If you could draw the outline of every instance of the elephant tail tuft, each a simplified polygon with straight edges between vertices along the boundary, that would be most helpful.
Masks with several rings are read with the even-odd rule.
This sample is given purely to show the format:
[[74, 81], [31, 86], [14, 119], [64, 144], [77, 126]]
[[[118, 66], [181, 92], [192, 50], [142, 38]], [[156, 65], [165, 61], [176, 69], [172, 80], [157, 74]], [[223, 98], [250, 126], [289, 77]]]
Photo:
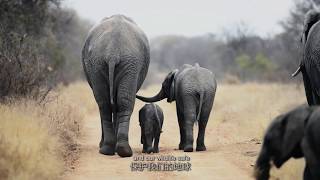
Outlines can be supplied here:
[[202, 109], [203, 99], [204, 94], [202, 91], [200, 94], [199, 102], [199, 106], [198, 113], [196, 119], [197, 122], [199, 122]]

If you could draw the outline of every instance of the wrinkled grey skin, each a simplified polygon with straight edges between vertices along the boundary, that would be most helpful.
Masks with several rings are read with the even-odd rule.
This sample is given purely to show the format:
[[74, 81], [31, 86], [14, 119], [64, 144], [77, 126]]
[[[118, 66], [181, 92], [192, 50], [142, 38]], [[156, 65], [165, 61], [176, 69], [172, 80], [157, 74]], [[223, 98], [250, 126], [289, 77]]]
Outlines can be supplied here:
[[296, 76], [300, 72], [302, 72], [304, 83], [305, 90], [307, 101], [309, 105], [320, 105], [320, 47], [319, 49], [320, 43], [320, 25], [319, 21], [320, 17], [320, 13], [314, 10], [310, 10], [306, 15], [304, 25], [304, 29], [302, 33], [301, 40], [303, 48], [303, 56], [300, 65], [296, 71], [292, 76]]
[[94, 96], [99, 108], [101, 120], [102, 134], [99, 152], [106, 155], [114, 155], [116, 151], [119, 156], [124, 157], [132, 156], [132, 151], [129, 145], [128, 140], [129, 121], [132, 113], [135, 101], [135, 94], [140, 88], [146, 76], [149, 64], [149, 47], [147, 38], [141, 29], [130, 19], [122, 15], [115, 15], [104, 19], [90, 31], [82, 51], [82, 55], [83, 67], [89, 84], [93, 91]]
[[185, 64], [181, 69], [170, 72], [166, 77], [162, 85], [162, 87], [159, 93], [153, 97], [149, 98], [137, 95], [136, 97], [141, 100], [147, 102], [155, 102], [167, 98], [167, 102], [176, 101], [177, 114], [180, 131], [180, 140], [179, 149], [188, 152], [193, 152], [193, 127], [195, 122], [198, 121], [199, 128], [196, 151], [205, 151], [206, 147], [204, 142], [205, 130], [213, 104], [217, 85], [214, 74], [207, 69], [203, 68], [196, 64], [194, 66]]
[[319, 132], [320, 126], [320, 110], [318, 107], [312, 114], [309, 119], [306, 126], [305, 130], [305, 134], [301, 144], [303, 152], [306, 162], [306, 167], [304, 173], [304, 179], [307, 180], [316, 180], [320, 179], [320, 136]]
[[285, 114], [276, 117], [267, 130], [264, 139], [263, 145], [257, 160], [255, 167], [255, 178], [258, 180], [265, 180], [269, 179], [269, 173], [271, 166], [271, 161], [279, 169], [290, 157], [297, 158], [305, 157], [306, 163], [306, 167], [304, 173], [304, 180], [313, 180], [320, 179], [320, 137], [319, 133], [320, 123], [319, 119], [320, 117], [320, 108], [316, 108], [315, 106], [309, 107], [305, 105], [297, 108]]
[[[162, 109], [157, 105], [153, 103], [149, 104], [147, 104], [140, 109], [139, 114], [139, 121], [141, 129], [141, 144], [143, 144], [143, 153], [148, 153], [148, 154], [152, 152], [154, 153], [158, 153], [159, 151], [159, 143], [160, 135], [162, 131], [163, 119], [164, 118]], [[154, 143], [153, 147], [152, 143]]]

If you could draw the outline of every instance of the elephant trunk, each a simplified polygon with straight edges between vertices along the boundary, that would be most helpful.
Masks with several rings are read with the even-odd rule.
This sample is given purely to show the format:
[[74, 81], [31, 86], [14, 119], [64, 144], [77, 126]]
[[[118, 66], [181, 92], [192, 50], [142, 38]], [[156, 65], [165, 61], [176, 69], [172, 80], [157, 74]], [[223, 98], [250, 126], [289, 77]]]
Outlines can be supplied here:
[[159, 93], [156, 95], [152, 97], [145, 97], [137, 95], [136, 94], [136, 98], [138, 98], [139, 100], [143, 100], [142, 101], [151, 103], [152, 102], [156, 102], [161, 100], [165, 98], [165, 96], [163, 90], [161, 89]]
[[254, 176], [256, 180], [268, 180], [270, 176], [269, 173], [271, 166], [269, 160], [270, 162], [270, 158], [266, 148], [264, 144], [262, 148], [262, 149], [255, 165], [254, 170]]

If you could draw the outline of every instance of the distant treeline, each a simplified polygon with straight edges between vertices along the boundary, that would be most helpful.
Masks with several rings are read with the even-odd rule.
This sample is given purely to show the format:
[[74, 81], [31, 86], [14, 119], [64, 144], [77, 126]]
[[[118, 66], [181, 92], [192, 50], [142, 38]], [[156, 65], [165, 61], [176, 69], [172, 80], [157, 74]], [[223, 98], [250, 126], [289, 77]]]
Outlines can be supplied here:
[[292, 82], [291, 74], [295, 71], [298, 66], [302, 56], [300, 39], [303, 26], [304, 16], [307, 11], [320, 5], [319, 0], [296, 0], [294, 8], [290, 12], [288, 18], [278, 23], [283, 27], [283, 32], [267, 38], [263, 38], [253, 33], [250, 33], [249, 28], [243, 25], [239, 25], [237, 29], [232, 32], [226, 32], [224, 37], [218, 36], [214, 34], [208, 34], [196, 37], [170, 36], [164, 36], [155, 38], [151, 40], [151, 60], [150, 69], [153, 75], [147, 77], [147, 84], [160, 81], [159, 76], [154, 76], [155, 72], [169, 72], [170, 69], [177, 68], [185, 63], [193, 64], [197, 61], [201, 66], [212, 70], [220, 80], [224, 80], [229, 82], [250, 81], [271, 81]]
[[[248, 81], [255, 80], [271, 81], [280, 80], [284, 81], [290, 77], [290, 73], [297, 67], [297, 57], [288, 54], [287, 46], [282, 41], [282, 34], [269, 39], [264, 39], [258, 36], [252, 35], [247, 35], [240, 37], [236, 36], [226, 41], [216, 37], [213, 35], [205, 35], [203, 36], [189, 38], [178, 36], [165, 36], [154, 39], [151, 42], [151, 67], [152, 71], [157, 70], [161, 72], [168, 72], [170, 69], [177, 68], [185, 63], [192, 64], [198, 62], [202, 67], [206, 67], [214, 72], [218, 78], [222, 79], [227, 78], [238, 78], [238, 80]], [[298, 47], [296, 47], [297, 52]]]

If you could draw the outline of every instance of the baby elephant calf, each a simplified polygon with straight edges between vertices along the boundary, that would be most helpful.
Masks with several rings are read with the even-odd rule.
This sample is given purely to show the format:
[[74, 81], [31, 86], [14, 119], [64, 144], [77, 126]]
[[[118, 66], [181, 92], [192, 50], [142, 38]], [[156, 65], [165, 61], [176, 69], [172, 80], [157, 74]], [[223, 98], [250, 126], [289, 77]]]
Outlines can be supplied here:
[[269, 179], [269, 173], [271, 166], [271, 161], [279, 169], [286, 161], [292, 157], [295, 158], [299, 158], [304, 157], [306, 162], [304, 173], [304, 180], [320, 180], [320, 135], [319, 131], [320, 127], [320, 108], [316, 107], [301, 106], [285, 114], [276, 117], [267, 130], [264, 139], [263, 145], [255, 166], [255, 176], [257, 180], [265, 180]]
[[[139, 121], [141, 128], [141, 144], [143, 144], [143, 153], [149, 153], [153, 152], [154, 153], [158, 153], [159, 149], [158, 144], [159, 146], [160, 133], [162, 132], [163, 118], [163, 114], [162, 110], [158, 105], [151, 103], [152, 104], [147, 104], [140, 109], [139, 114]], [[152, 143], [154, 140], [154, 144], [152, 148]]]

